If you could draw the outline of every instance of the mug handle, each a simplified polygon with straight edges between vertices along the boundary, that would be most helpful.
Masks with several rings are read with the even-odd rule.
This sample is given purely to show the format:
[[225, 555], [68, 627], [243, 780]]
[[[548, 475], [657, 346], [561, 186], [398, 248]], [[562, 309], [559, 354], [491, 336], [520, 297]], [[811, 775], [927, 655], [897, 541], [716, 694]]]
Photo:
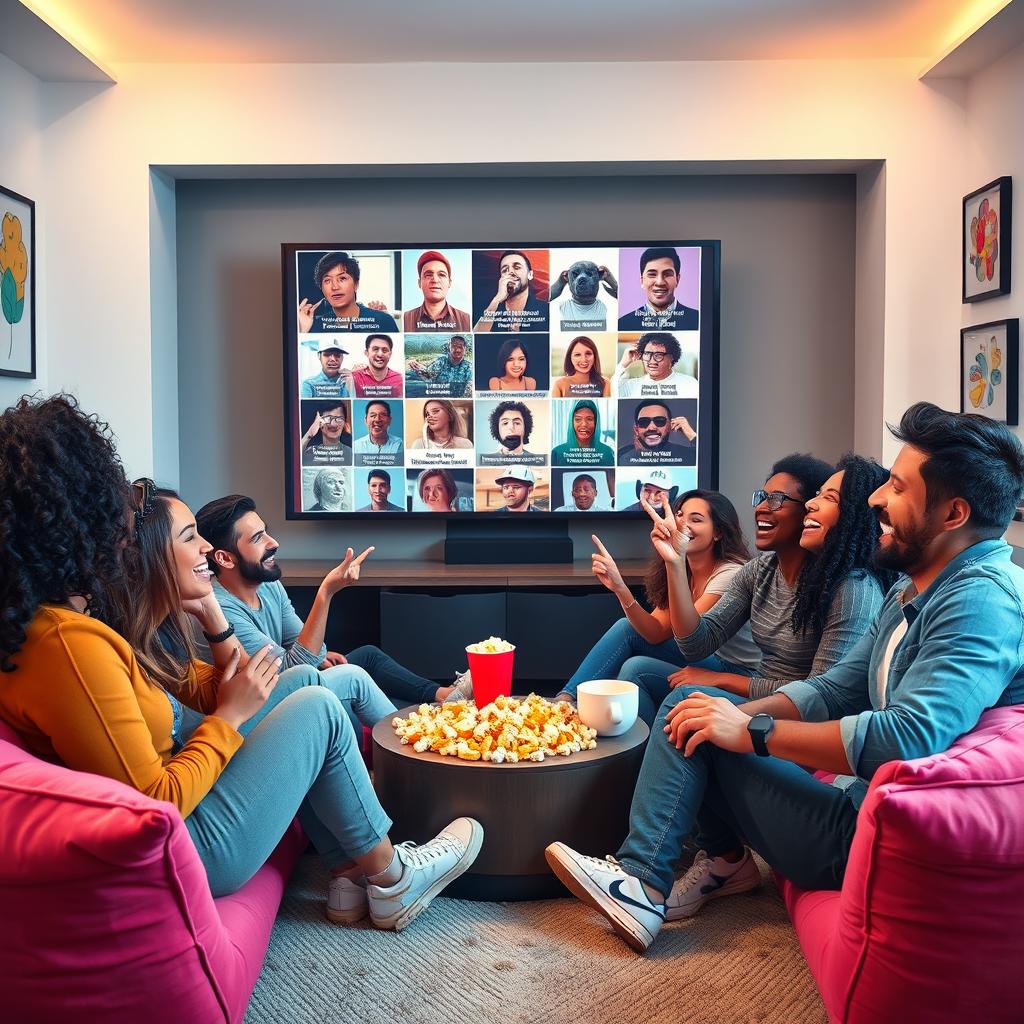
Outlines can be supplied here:
[[620, 724], [623, 720], [623, 714], [621, 704], [616, 701], [609, 704], [609, 709], [611, 720], [614, 724]]

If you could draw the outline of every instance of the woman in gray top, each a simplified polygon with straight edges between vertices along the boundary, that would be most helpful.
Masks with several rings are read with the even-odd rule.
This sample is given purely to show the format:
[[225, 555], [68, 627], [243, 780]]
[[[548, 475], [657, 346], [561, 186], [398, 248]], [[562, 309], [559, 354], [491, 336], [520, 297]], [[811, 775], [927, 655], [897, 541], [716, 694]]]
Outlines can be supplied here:
[[872, 567], [872, 556], [880, 530], [866, 498], [886, 480], [886, 472], [873, 462], [854, 455], [844, 456], [836, 470], [807, 455], [791, 455], [776, 463], [763, 489], [754, 494], [757, 556], [737, 573], [721, 600], [704, 615], [698, 614], [679, 579], [688, 540], [684, 532], [653, 508], [648, 510], [654, 523], [652, 541], [665, 562], [670, 585], [673, 634], [680, 651], [691, 665], [716, 649], [747, 622], [762, 656], [758, 670], [751, 676], [692, 667], [675, 670], [670, 664], [631, 658], [620, 675], [641, 686], [641, 704], [659, 705], [671, 688], [681, 685], [715, 688], [741, 698], [765, 696], [787, 682], [823, 672], [837, 662], [866, 631], [895, 575]]

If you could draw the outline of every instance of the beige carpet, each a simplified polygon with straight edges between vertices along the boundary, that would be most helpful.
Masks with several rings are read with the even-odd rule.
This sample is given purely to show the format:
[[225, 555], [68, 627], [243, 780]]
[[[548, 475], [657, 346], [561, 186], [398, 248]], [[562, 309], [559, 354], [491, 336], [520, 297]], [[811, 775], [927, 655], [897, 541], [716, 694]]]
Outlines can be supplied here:
[[490, 904], [440, 898], [402, 934], [376, 931], [368, 921], [350, 928], [333, 925], [322, 915], [326, 876], [315, 857], [307, 854], [301, 862], [285, 896], [246, 1019], [247, 1024], [363, 1022], [370, 1024], [590, 1024], [654, 1024], [658, 1022], [793, 1024], [824, 1024], [826, 1016], [779, 896], [770, 880], [758, 891], [712, 902], [692, 921], [665, 926], [653, 950], [640, 958], [619, 940], [600, 917], [575, 900]]

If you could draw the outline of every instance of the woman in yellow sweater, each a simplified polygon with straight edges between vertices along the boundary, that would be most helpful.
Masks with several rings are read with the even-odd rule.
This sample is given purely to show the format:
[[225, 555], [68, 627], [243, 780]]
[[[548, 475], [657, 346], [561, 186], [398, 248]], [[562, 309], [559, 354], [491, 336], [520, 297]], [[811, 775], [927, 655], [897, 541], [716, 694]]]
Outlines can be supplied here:
[[[39, 757], [111, 777], [179, 807], [205, 866], [214, 896], [232, 892], [255, 874], [297, 814], [332, 873], [327, 914], [336, 921], [354, 921], [369, 912], [376, 926], [399, 930], [413, 920], [443, 887], [470, 867], [482, 844], [482, 827], [471, 819], [459, 818], [425, 846], [393, 846], [386, 833], [391, 823], [377, 800], [358, 751], [353, 728], [337, 696], [314, 684], [275, 697], [279, 665], [268, 648], [246, 660], [213, 598], [205, 556], [210, 546], [199, 536], [190, 510], [176, 498], [156, 493], [148, 481], [129, 488], [105, 424], [81, 412], [73, 398], [59, 395], [42, 401], [24, 399], [0, 416], [0, 715]], [[194, 612], [210, 640], [214, 666], [193, 660], [183, 615]], [[182, 701], [204, 715], [187, 735], [180, 727]], [[136, 648], [112, 624], [135, 634]]]

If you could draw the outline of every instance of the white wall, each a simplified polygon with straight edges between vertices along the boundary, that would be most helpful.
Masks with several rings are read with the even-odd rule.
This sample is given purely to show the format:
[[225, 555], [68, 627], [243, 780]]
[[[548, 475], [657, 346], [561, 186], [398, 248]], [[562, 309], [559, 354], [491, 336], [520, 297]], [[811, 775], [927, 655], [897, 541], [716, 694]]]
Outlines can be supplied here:
[[36, 202], [37, 267], [36, 272], [36, 337], [37, 381], [0, 376], [0, 411], [12, 404], [24, 393], [46, 388], [46, 284], [44, 267], [39, 261], [45, 257], [46, 208], [44, 186], [44, 156], [43, 87], [36, 78], [0, 53], [0, 111], [2, 115], [2, 129], [0, 133], [0, 185]]
[[[48, 279], [59, 284], [61, 301], [50, 304], [49, 386], [73, 388], [84, 403], [112, 419], [130, 473], [151, 471], [160, 452], [154, 434], [173, 428], [166, 405], [155, 401], [151, 309], [166, 306], [175, 281], [149, 277], [159, 233], [151, 233], [151, 165], [293, 165], [622, 161], [626, 173], [632, 161], [837, 159], [885, 161], [884, 279], [874, 264], [864, 278], [873, 295], [884, 295], [884, 337], [856, 370], [865, 434], [879, 414], [893, 420], [909, 402], [926, 396], [949, 406], [956, 400], [956, 352], [935, 343], [958, 328], [959, 212], [955, 201], [963, 176], [964, 88], [957, 84], [924, 85], [915, 79], [916, 65], [906, 62], [802, 62], [484, 66], [119, 65], [115, 87], [47, 86], [45, 144], [49, 181]], [[570, 75], [575, 86], [603, 99], [602, 123], [618, 127], [598, 132], [571, 124], [555, 101]], [[781, 237], [777, 251], [797, 276], [810, 261], [829, 259], [818, 238]], [[419, 101], [425, 76], [447, 103]], [[867, 235], [881, 243], [876, 217]], [[172, 467], [155, 464], [162, 476], [172, 477]]]

